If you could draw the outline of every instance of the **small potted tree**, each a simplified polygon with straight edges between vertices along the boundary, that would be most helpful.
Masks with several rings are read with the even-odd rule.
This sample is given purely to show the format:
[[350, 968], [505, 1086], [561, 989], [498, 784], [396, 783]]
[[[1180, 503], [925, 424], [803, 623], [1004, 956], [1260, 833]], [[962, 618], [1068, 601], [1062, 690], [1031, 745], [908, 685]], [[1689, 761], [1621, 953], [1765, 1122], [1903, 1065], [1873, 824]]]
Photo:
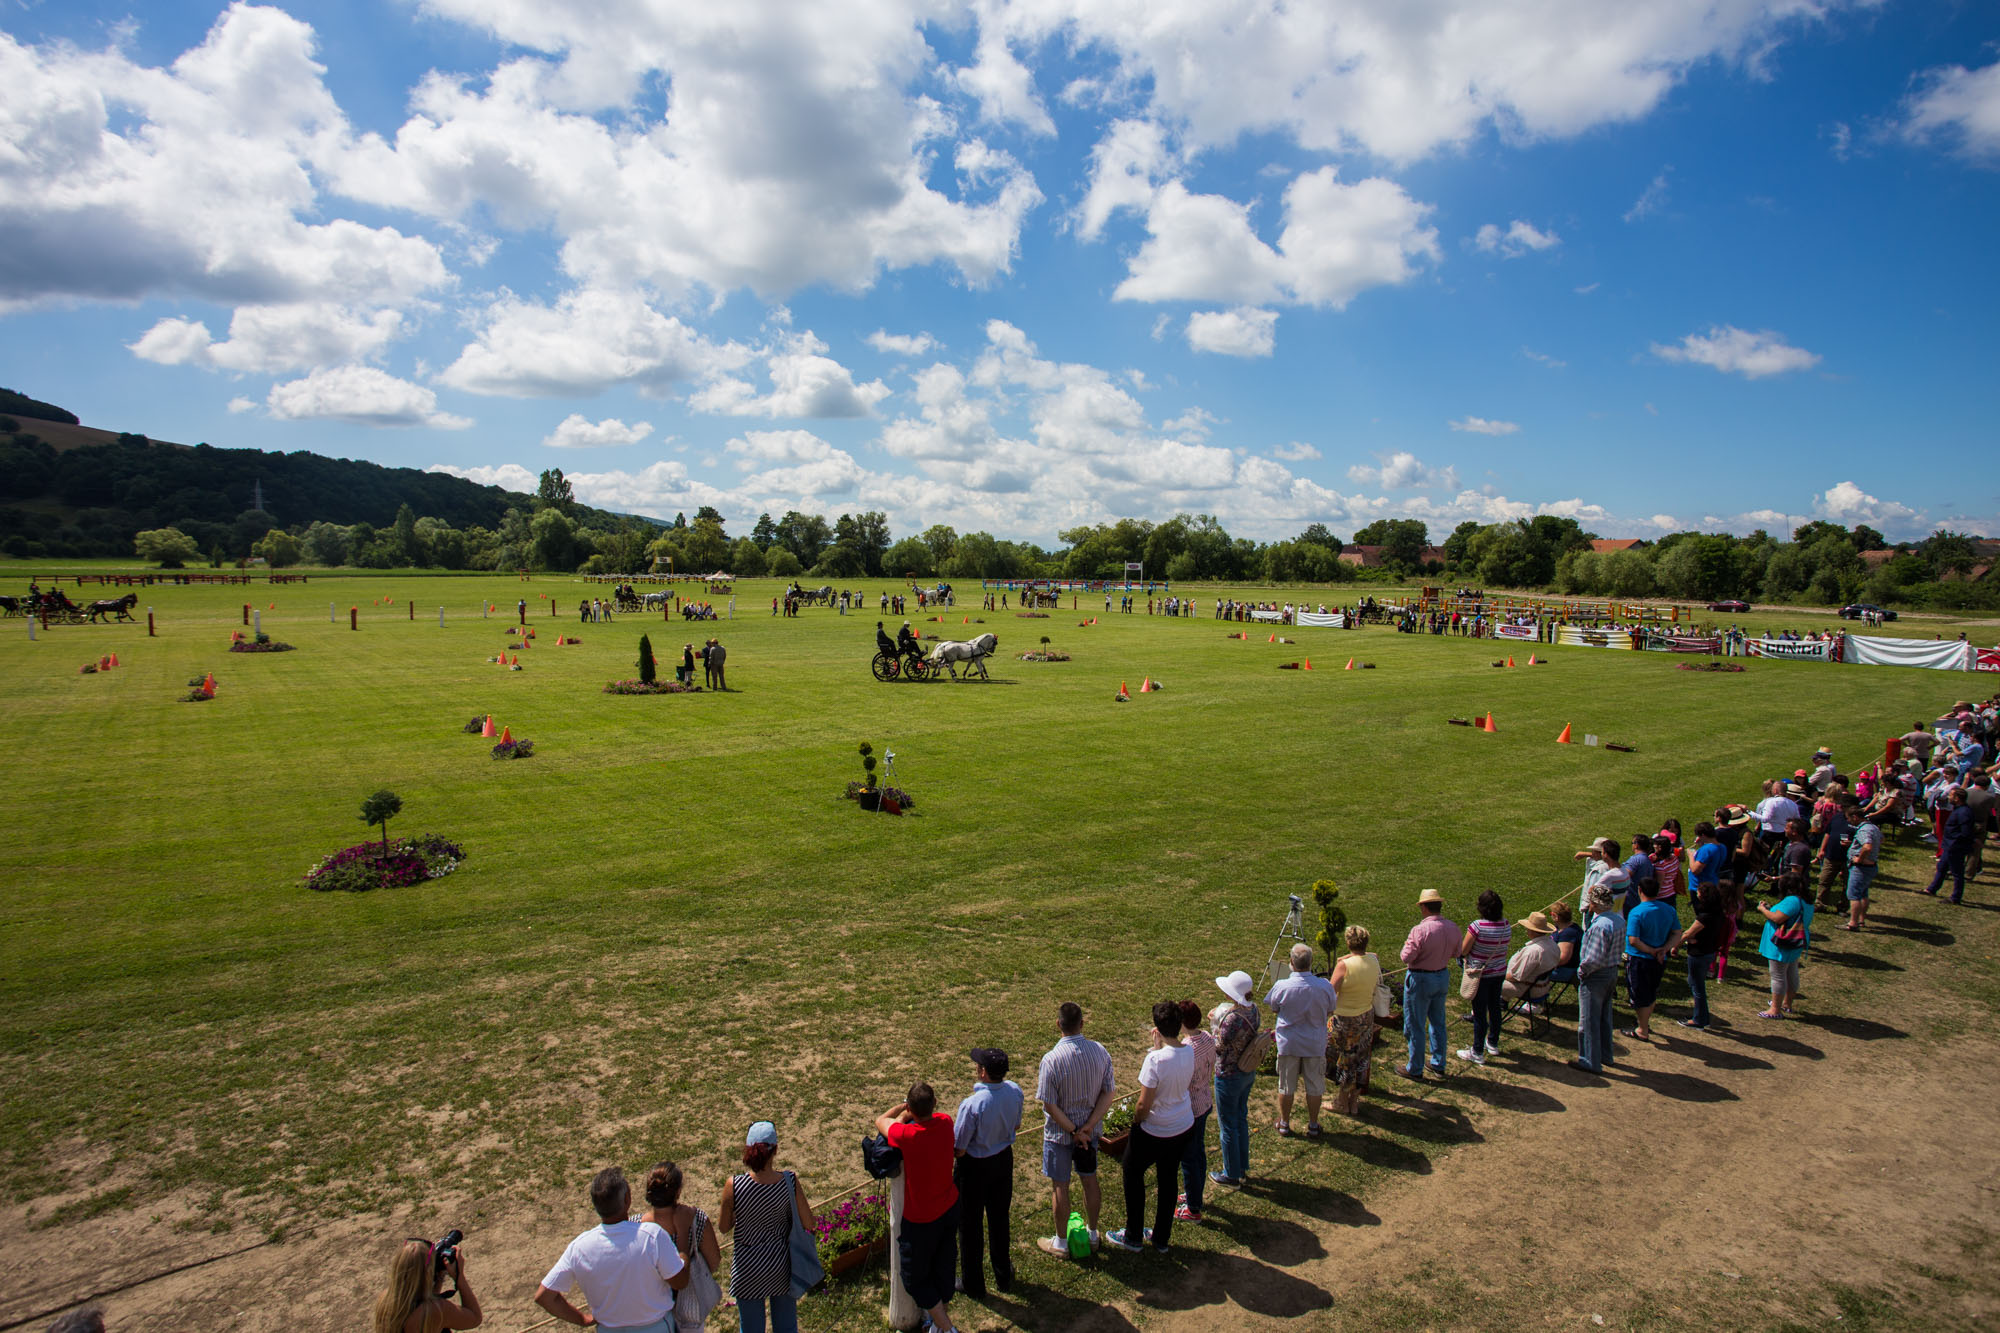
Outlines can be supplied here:
[[861, 787], [856, 794], [856, 798], [862, 809], [873, 812], [881, 810], [881, 794], [876, 773], [877, 761], [874, 756], [872, 744], [864, 740], [859, 747], [864, 774]]

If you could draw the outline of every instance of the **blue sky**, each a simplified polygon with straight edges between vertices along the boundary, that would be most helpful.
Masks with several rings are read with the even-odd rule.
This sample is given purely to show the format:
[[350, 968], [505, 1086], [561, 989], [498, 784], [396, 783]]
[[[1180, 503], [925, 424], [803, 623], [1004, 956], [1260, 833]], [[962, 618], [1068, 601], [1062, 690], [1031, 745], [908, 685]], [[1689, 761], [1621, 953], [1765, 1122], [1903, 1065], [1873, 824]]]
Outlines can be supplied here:
[[1075, 523], [1200, 511], [1259, 539], [1414, 515], [1440, 538], [1457, 522], [1561, 513], [1604, 535], [1787, 527], [1816, 516], [1918, 537], [1941, 525], [2000, 535], [1993, 427], [2000, 341], [2000, 19], [1990, 5], [1807, 0], [1349, 2], [1279, 8], [1264, 0], [844, 0], [844, 4], [575, 0], [360, 0], [268, 6], [12, 1], [0, 13], [0, 382], [72, 408], [88, 423], [176, 440], [361, 457], [522, 485], [560, 466], [591, 503], [664, 516], [714, 503], [740, 532], [760, 512], [886, 510], [897, 533], [940, 523], [1047, 542]]

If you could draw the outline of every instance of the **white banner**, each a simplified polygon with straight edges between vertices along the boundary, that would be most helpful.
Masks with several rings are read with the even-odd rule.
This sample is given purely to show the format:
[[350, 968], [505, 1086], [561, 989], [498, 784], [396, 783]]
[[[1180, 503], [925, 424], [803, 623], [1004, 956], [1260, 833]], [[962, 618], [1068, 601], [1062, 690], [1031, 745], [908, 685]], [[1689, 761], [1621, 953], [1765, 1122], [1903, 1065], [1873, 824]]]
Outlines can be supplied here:
[[1252, 620], [1259, 622], [1272, 623], [1284, 623], [1284, 616], [1283, 611], [1254, 609], [1249, 613]]
[[1319, 627], [1346, 628], [1346, 618], [1344, 613], [1321, 613], [1300, 611], [1295, 614], [1295, 625], [1302, 627]]
[[1537, 626], [1529, 625], [1500, 624], [1493, 627], [1493, 637], [1501, 639], [1539, 641], [1539, 631]]
[[1601, 629], [1579, 626], [1562, 626], [1559, 642], [1569, 646], [1585, 646], [1629, 650], [1633, 649], [1633, 638], [1631, 632], [1620, 629]]
[[1914, 667], [1950, 670], [1968, 670], [1973, 668], [1974, 652], [1969, 644], [1959, 641], [1944, 641], [1856, 635], [1848, 634], [1844, 641], [1843, 661], [1857, 664]]
[[1748, 656], [1802, 660], [1833, 661], [1834, 640], [1779, 640], [1754, 638], [1747, 641], [1746, 645]]

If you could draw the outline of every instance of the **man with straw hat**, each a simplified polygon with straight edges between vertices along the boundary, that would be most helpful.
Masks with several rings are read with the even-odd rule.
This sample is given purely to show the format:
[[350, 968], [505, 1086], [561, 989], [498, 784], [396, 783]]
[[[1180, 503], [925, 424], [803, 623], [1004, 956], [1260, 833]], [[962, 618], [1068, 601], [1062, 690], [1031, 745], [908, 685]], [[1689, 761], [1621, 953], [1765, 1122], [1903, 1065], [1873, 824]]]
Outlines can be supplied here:
[[1560, 953], [1553, 940], [1555, 927], [1543, 911], [1535, 911], [1515, 923], [1528, 934], [1529, 940], [1509, 958], [1502, 988], [1503, 999], [1537, 999], [1546, 995], [1549, 989], [1547, 977], [1560, 962]]
[[1399, 955], [1406, 968], [1404, 988], [1407, 1059], [1398, 1072], [1415, 1082], [1423, 1080], [1427, 1053], [1435, 1060], [1428, 1067], [1436, 1077], [1444, 1077], [1446, 1053], [1446, 1002], [1449, 962], [1457, 955], [1462, 937], [1459, 927], [1442, 915], [1442, 893], [1429, 887], [1419, 894], [1420, 921], [1407, 938]]

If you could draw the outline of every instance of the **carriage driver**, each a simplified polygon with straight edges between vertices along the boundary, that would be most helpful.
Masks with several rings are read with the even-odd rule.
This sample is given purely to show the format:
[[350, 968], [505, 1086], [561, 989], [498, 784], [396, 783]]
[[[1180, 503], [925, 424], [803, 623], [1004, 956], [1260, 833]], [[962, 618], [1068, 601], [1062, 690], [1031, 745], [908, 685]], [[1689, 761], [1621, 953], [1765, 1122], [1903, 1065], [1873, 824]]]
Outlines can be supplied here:
[[894, 658], [898, 653], [897, 643], [889, 637], [884, 628], [884, 622], [877, 620], [877, 638], [878, 650], [883, 654]]
[[924, 652], [909, 622], [905, 619], [898, 634], [898, 646], [903, 653], [912, 657], [923, 657]]

